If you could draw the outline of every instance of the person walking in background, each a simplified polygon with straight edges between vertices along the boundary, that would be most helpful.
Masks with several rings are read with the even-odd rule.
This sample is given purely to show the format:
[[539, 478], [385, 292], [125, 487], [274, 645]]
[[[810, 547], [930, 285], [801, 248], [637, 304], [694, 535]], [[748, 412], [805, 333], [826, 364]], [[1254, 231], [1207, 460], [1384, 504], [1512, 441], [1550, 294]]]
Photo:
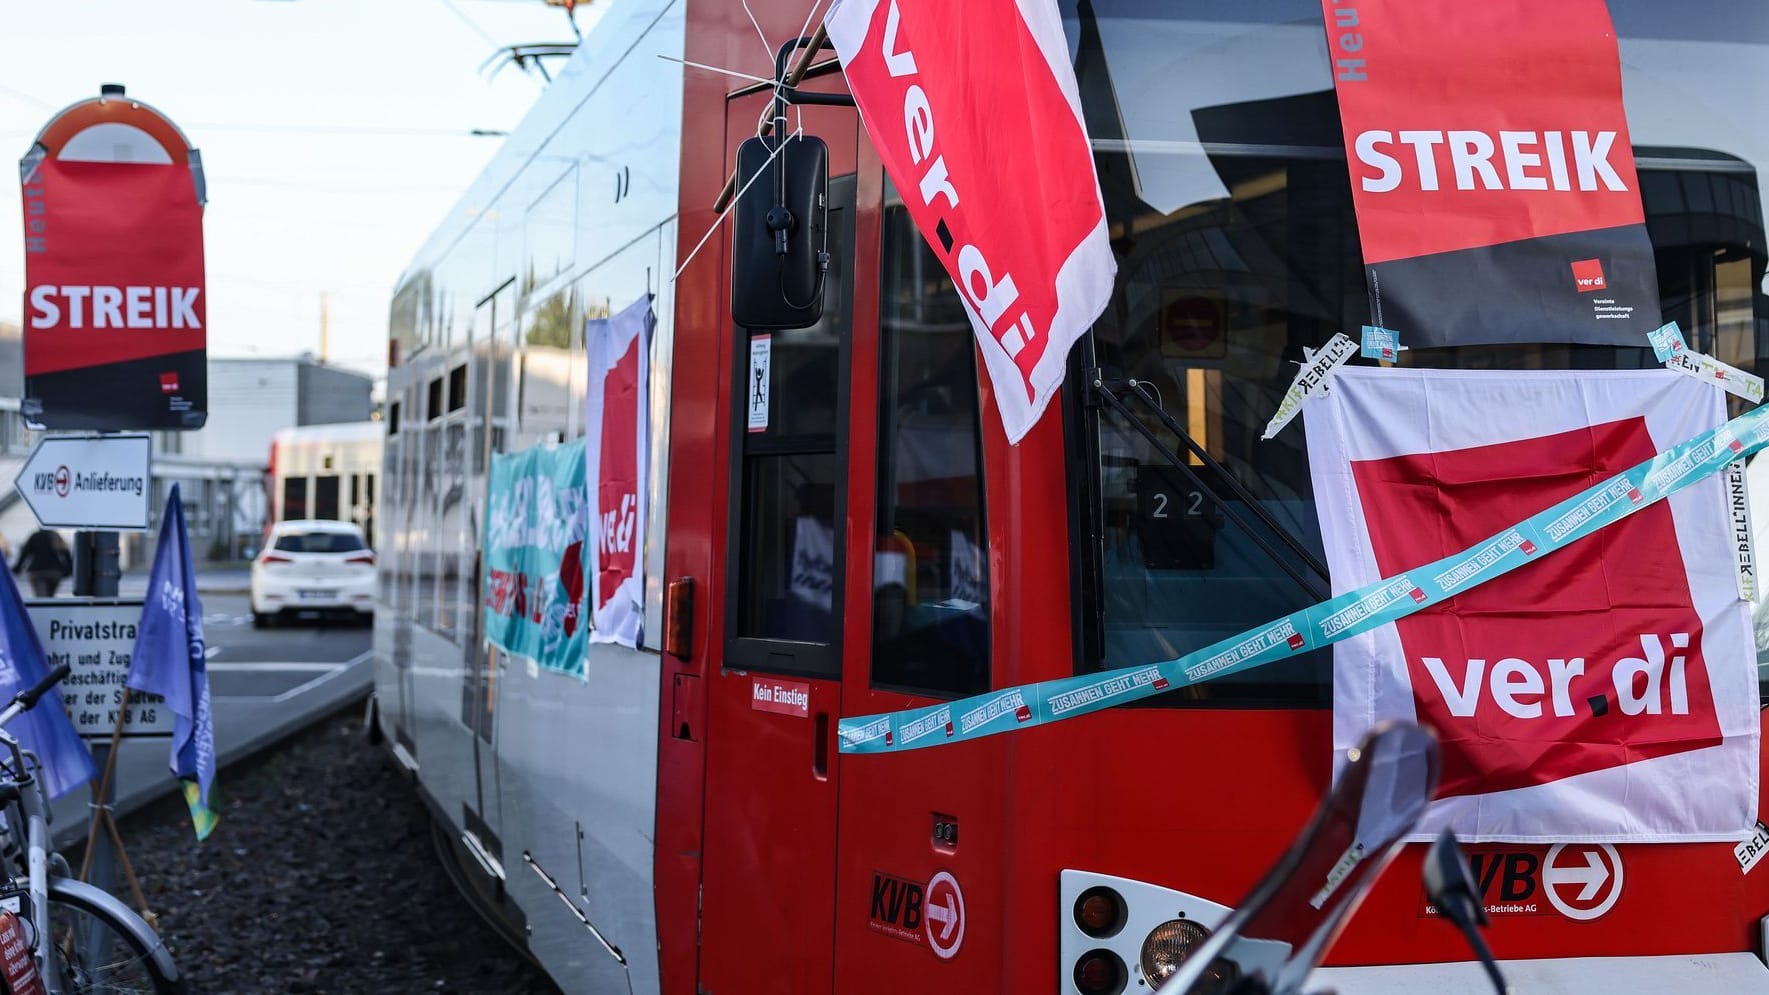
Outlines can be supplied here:
[[23, 573], [29, 576], [35, 597], [53, 597], [61, 581], [72, 574], [72, 555], [65, 541], [56, 531], [39, 529], [26, 540], [13, 567], [14, 575]]

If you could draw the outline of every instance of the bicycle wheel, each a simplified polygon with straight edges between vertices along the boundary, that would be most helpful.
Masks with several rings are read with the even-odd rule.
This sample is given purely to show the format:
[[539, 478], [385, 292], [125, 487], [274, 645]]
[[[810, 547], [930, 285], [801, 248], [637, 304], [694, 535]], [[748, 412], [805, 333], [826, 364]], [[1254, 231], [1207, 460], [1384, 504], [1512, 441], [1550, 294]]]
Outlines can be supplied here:
[[141, 993], [145, 995], [177, 995], [184, 987], [162, 966], [170, 963], [160, 942], [142, 924], [127, 925], [113, 906], [115, 899], [74, 882], [51, 879], [49, 911], [52, 970], [59, 974], [62, 990], [68, 993]]

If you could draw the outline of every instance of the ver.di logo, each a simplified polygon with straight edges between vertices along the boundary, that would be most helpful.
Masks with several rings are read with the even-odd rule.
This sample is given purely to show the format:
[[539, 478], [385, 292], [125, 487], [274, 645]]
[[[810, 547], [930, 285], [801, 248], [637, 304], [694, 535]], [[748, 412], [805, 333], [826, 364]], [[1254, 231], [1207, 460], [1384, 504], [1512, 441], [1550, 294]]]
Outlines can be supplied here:
[[1600, 259], [1589, 259], [1571, 262], [1571, 269], [1576, 288], [1579, 293], [1599, 291], [1608, 289], [1603, 267]]
[[[1442, 797], [1450, 797], [1527, 787], [1716, 745], [1722, 741], [1703, 645], [1703, 620], [1696, 611], [1671, 509], [1661, 501], [1571, 545], [1556, 556], [1470, 589], [1394, 623], [1418, 717], [1437, 729], [1443, 749]], [[1509, 525], [1577, 494], [1590, 483], [1651, 458], [1657, 450], [1642, 418], [1629, 418], [1572, 431], [1491, 445], [1353, 462], [1353, 471], [1378, 567], [1386, 576], [1474, 545]], [[1620, 487], [1607, 499], [1628, 504], [1630, 495]]]

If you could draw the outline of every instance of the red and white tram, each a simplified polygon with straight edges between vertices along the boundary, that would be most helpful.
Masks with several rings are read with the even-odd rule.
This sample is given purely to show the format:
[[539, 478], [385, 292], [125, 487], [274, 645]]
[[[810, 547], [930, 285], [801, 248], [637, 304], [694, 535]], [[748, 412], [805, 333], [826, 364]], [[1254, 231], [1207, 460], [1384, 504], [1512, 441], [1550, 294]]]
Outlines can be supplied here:
[[[1120, 270], [1111, 307], [1072, 354], [1062, 397], [1018, 447], [1007, 445], [960, 300], [908, 217], [851, 107], [795, 106], [790, 121], [829, 144], [829, 266], [819, 324], [771, 334], [773, 412], [759, 431], [744, 416], [751, 334], [731, 321], [731, 229], [710, 232], [737, 150], [767, 109], [771, 87], [681, 65], [682, 60], [770, 78], [775, 46], [805, 31], [808, 1], [736, 0], [617, 1], [401, 279], [392, 314], [375, 662], [378, 726], [464, 854], [475, 887], [566, 992], [1107, 992], [1150, 990], [1180, 913], [1207, 925], [1246, 891], [1305, 821], [1330, 781], [1330, 650], [1041, 729], [900, 755], [847, 757], [837, 750], [837, 721], [1020, 684], [1175, 657], [1321, 599], [1327, 579], [1273, 561], [1260, 544], [1321, 551], [1302, 430], [1259, 440], [1304, 350], [1368, 319], [1356, 225], [1319, 0], [1060, 0]], [[593, 644], [580, 681], [483, 648], [479, 541], [489, 457], [583, 434], [584, 319], [654, 294], [644, 643], [639, 651]], [[1769, 88], [1769, 9], [1742, 1], [1692, 6], [1610, 0], [1663, 309], [1702, 351], [1749, 370], [1769, 351], [1763, 185], [1769, 135], [1757, 105]], [[1488, 938], [1519, 984], [1622, 991], [1653, 983], [1708, 991], [1719, 977], [1769, 987], [1763, 954], [1769, 871], [1743, 872], [1732, 843], [1618, 846], [1598, 885], [1615, 896], [1595, 917], [1559, 911], [1544, 843], [1471, 847], [1494, 916]], [[1422, 907], [1417, 846], [1403, 851], [1327, 959], [1334, 966], [1384, 965], [1337, 981], [1345, 991], [1468, 990], [1460, 936]], [[1413, 350], [1408, 363], [1436, 367], [1635, 368], [1653, 363], [1647, 348], [1539, 345]], [[1094, 369], [1153, 384], [1161, 405], [1210, 456], [1179, 473], [1091, 384]], [[805, 90], [842, 92], [840, 69], [826, 50], [812, 59]]]

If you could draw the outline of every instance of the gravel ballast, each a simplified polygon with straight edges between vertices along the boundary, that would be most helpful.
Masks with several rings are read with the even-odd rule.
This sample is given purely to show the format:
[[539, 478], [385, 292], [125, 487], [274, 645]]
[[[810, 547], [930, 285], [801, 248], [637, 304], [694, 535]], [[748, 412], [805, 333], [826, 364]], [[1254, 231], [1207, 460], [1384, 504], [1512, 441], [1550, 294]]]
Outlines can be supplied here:
[[[478, 916], [452, 884], [434, 849], [426, 810], [410, 780], [364, 739], [359, 709], [334, 715], [269, 751], [219, 773], [213, 798], [222, 816], [209, 840], [197, 844], [182, 800], [173, 796], [121, 820], [122, 836], [152, 910], [192, 993], [485, 993], [489, 995], [556, 995], [557, 988]], [[119, 881], [113, 891], [132, 905], [127, 886]]]

